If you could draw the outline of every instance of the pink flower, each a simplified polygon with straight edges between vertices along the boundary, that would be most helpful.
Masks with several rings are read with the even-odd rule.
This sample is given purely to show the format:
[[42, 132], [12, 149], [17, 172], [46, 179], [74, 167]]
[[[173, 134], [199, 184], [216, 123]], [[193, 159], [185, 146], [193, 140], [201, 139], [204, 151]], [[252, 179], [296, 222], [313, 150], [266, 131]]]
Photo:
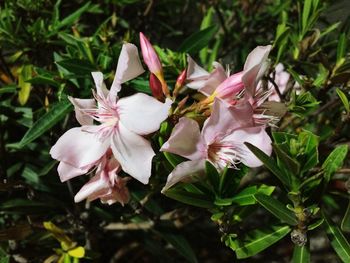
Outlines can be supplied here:
[[[283, 64], [280, 63], [276, 65], [275, 69], [275, 73], [274, 80], [279, 89], [280, 93], [283, 94], [285, 93], [290, 76], [290, 74], [284, 70], [284, 68]], [[272, 83], [269, 83], [269, 89], [271, 89], [271, 94], [268, 98], [269, 101], [275, 101], [279, 102], [281, 101]], [[273, 78], [273, 74], [271, 74], [270, 77]]]
[[[136, 47], [131, 44], [124, 44], [118, 62], [115, 79], [109, 92], [103, 82], [103, 74], [99, 72], [92, 72], [96, 87], [95, 99], [80, 99], [70, 98], [75, 108], [76, 118], [82, 126], [70, 129], [62, 135], [50, 151], [51, 156], [61, 162], [58, 169], [62, 181], [66, 180], [85, 173], [94, 166], [98, 164], [107, 151], [111, 148], [114, 156], [124, 171], [142, 183], [147, 184], [151, 173], [152, 159], [155, 154], [149, 141], [142, 137], [159, 129], [160, 123], [167, 118], [171, 102], [162, 103], [147, 95], [139, 93], [125, 98], [118, 99], [117, 95], [122, 83], [136, 77], [144, 71], [141, 65]], [[94, 126], [94, 121], [100, 124]]]
[[121, 170], [120, 164], [114, 157], [110, 148], [106, 153], [100, 160], [96, 170], [95, 176], [92, 177], [80, 190], [74, 197], [75, 202], [79, 202], [85, 199], [92, 201], [96, 199], [100, 198], [102, 203], [107, 203], [110, 205], [116, 202], [118, 202], [123, 205], [129, 201], [130, 197], [128, 189], [126, 185], [128, 178], [122, 178], [117, 175], [117, 172]]
[[153, 47], [149, 41], [141, 31], [140, 33], [140, 42], [142, 53], [143, 59], [151, 73], [155, 75], [158, 79], [161, 84], [162, 90], [164, 94], [164, 95], [168, 96], [169, 95], [169, 91], [165, 82], [163, 73], [163, 69], [161, 63], [157, 54]]
[[250, 142], [270, 156], [272, 150], [270, 138], [266, 132], [264, 126], [255, 127], [252, 117], [253, 113], [253, 109], [249, 103], [242, 104], [234, 107], [219, 99], [215, 99], [211, 116], [205, 122], [201, 132], [197, 122], [191, 119], [184, 117], [180, 119], [178, 124], [174, 128], [169, 140], [162, 146], [161, 151], [171, 152], [189, 159], [176, 167], [169, 176], [166, 184], [162, 191], [165, 191], [177, 182], [189, 180], [193, 175], [203, 173], [205, 160], [211, 162], [218, 170], [222, 170], [227, 166], [235, 168], [237, 163], [241, 162], [250, 167], [256, 167], [262, 165], [261, 161], [244, 145], [244, 142]]
[[208, 102], [212, 102], [216, 96], [217, 97], [226, 101], [231, 104], [236, 101], [236, 97], [245, 89], [247, 93], [252, 97], [255, 93], [256, 86], [258, 82], [264, 74], [268, 66], [267, 58], [271, 48], [271, 46], [258, 46], [249, 54], [245, 63], [243, 71], [230, 75], [230, 73], [225, 71], [221, 64], [215, 62], [213, 63], [214, 69], [211, 73], [209, 73], [194, 62], [192, 58], [188, 57], [188, 65], [187, 80], [191, 81], [186, 85], [190, 88], [197, 89], [209, 98]]

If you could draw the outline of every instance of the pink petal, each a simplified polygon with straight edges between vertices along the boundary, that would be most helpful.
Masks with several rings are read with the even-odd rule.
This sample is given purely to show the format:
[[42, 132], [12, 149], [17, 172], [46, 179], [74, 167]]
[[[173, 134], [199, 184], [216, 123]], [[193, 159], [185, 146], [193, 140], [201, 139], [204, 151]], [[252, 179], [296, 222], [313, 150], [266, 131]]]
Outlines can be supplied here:
[[77, 168], [62, 161], [59, 164], [57, 169], [61, 182], [64, 182], [73, 178], [77, 176], [85, 174], [90, 170], [91, 166], [89, 166], [82, 168]]
[[136, 133], [141, 135], [145, 135], [154, 132], [159, 129], [161, 123], [168, 117], [168, 113], [171, 106], [172, 101], [168, 99], [165, 103], [159, 101], [152, 97], [142, 93], [137, 93], [137, 94], [127, 97], [120, 99], [117, 104], [120, 120], [126, 128]]
[[137, 48], [134, 44], [127, 43], [123, 45], [118, 61], [115, 78], [113, 82], [111, 90], [112, 89], [113, 89], [115, 83], [121, 84], [125, 82], [135, 78], [141, 74], [145, 71], [141, 63]]
[[79, 202], [83, 200], [88, 198], [91, 201], [98, 198], [98, 197], [101, 193], [102, 192], [109, 188], [109, 181], [107, 176], [103, 173], [97, 173], [94, 177], [89, 180], [79, 191], [75, 196], [74, 199], [75, 202]]
[[223, 83], [227, 79], [227, 75], [225, 70], [222, 66], [222, 65], [216, 62], [214, 62], [213, 65], [214, 65], [214, 69], [207, 78], [203, 86], [199, 91], [204, 94], [204, 95], [209, 96], [215, 92], [222, 82]]
[[264, 74], [268, 66], [267, 58], [272, 47], [273, 46], [269, 45], [267, 46], [259, 46], [254, 49], [248, 56], [245, 63], [244, 68], [244, 74], [242, 78], [243, 81], [246, 87], [248, 94], [249, 92], [252, 97], [255, 93], [255, 89], [257, 84], [261, 78]]
[[166, 185], [163, 188], [161, 192], [163, 193], [165, 192], [170, 188], [179, 182], [190, 182], [194, 180], [198, 177], [203, 176], [205, 173], [205, 160], [203, 159], [199, 159], [201, 160], [188, 161], [180, 163], [169, 175], [167, 179]]
[[206, 144], [210, 144], [215, 138], [219, 136], [223, 136], [228, 133], [232, 132], [233, 130], [242, 127], [252, 126], [253, 122], [252, 115], [253, 117], [253, 109], [249, 103], [244, 103], [232, 106], [220, 99], [215, 99], [212, 107], [212, 111], [211, 115], [205, 122], [202, 131], [203, 136], [206, 142]]
[[107, 98], [109, 92], [106, 87], [103, 78], [103, 73], [101, 72], [93, 72], [91, 73], [95, 83], [96, 90], [98, 95], [103, 98]]
[[257, 167], [262, 165], [263, 163], [245, 146], [244, 142], [248, 142], [255, 146], [270, 156], [272, 152], [271, 139], [266, 132], [265, 127], [262, 126], [258, 127], [252, 127], [239, 129], [234, 131], [229, 135], [225, 137], [222, 141], [224, 142], [226, 141], [236, 143], [238, 148], [240, 161], [249, 167]]
[[84, 128], [88, 129], [96, 126], [83, 126], [79, 128], [73, 128], [69, 130], [61, 136], [54, 146], [51, 148], [50, 153], [52, 157], [57, 160], [62, 161], [73, 166], [77, 168], [83, 168], [94, 163], [102, 157], [108, 149], [110, 142], [109, 140], [100, 141], [95, 134], [83, 131]]
[[140, 37], [140, 43], [144, 62], [146, 63], [151, 73], [155, 74], [156, 75], [161, 72], [162, 72], [162, 66], [158, 56], [152, 45], [142, 32], [141, 31], [139, 35]]
[[188, 64], [187, 69], [187, 80], [190, 81], [190, 82], [185, 85], [189, 87], [189, 88], [196, 89], [198, 89], [203, 87], [205, 82], [209, 76], [209, 73], [197, 64], [195, 62], [190, 56], [187, 56], [187, 60]]
[[147, 184], [151, 175], [152, 161], [153, 157], [155, 154], [153, 150], [149, 141], [129, 130], [121, 123], [119, 123], [118, 131], [112, 138], [112, 150], [115, 157], [121, 165], [122, 169], [127, 173], [144, 184]]
[[96, 103], [94, 99], [82, 99], [70, 97], [68, 97], [70, 101], [74, 106], [75, 112], [75, 116], [78, 122], [82, 125], [93, 125], [93, 119], [82, 110], [89, 109], [93, 109], [96, 107]]
[[200, 134], [200, 130], [199, 126], [197, 122], [186, 117], [182, 117], [176, 125], [173, 130], [170, 137], [167, 142], [162, 145], [161, 151], [170, 152], [187, 158], [191, 160], [194, 160], [202, 158], [205, 156], [205, 146], [203, 142]]
[[243, 72], [239, 72], [234, 74], [229, 77], [218, 86], [216, 88], [217, 97], [225, 99], [230, 99], [232, 100], [234, 96], [238, 94], [239, 92], [243, 90], [244, 86], [242, 79]]

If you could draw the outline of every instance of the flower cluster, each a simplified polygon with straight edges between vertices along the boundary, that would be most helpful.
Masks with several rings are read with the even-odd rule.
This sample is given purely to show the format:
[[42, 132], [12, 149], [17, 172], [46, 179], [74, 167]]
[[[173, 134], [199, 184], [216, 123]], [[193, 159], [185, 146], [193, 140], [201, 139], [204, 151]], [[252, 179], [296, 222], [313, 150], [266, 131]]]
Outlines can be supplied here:
[[[172, 115], [177, 121], [168, 140], [162, 145], [160, 151], [173, 153], [189, 159], [181, 163], [171, 172], [162, 191], [164, 192], [178, 182], [191, 180], [194, 175], [203, 175], [206, 160], [210, 162], [220, 171], [226, 167], [237, 168], [237, 163], [242, 163], [249, 167], [255, 167], [263, 165], [243, 143], [248, 142], [270, 155], [272, 150], [270, 138], [266, 131], [266, 127], [273, 122], [273, 116], [269, 116], [261, 106], [271, 96], [276, 96], [271, 85], [264, 89], [261, 81], [269, 66], [268, 55], [272, 46], [260, 46], [253, 50], [248, 56], [242, 71], [232, 74], [216, 61], [213, 65], [214, 71], [208, 72], [198, 65], [189, 56], [187, 68], [181, 72], [173, 89], [169, 88], [164, 77], [162, 65], [154, 49], [146, 37], [140, 32], [140, 41], [143, 59], [150, 72], [150, 87], [153, 97], [142, 93], [137, 93], [128, 97], [119, 98], [118, 94], [123, 83], [137, 77], [144, 72], [136, 46], [128, 43], [123, 45], [118, 62], [114, 80], [109, 91], [105, 86], [102, 72], [91, 72], [96, 88], [93, 92], [94, 99], [69, 98], [74, 107], [76, 119], [81, 126], [69, 130], [62, 135], [50, 151], [51, 156], [60, 162], [58, 172], [62, 182], [83, 174], [93, 174], [90, 179], [75, 196], [75, 201], [100, 199], [104, 203], [111, 204], [115, 202], [126, 203], [129, 199], [129, 192], [126, 183], [131, 178], [119, 176], [121, 170], [142, 183], [147, 184], [151, 175], [152, 163], [155, 152], [146, 136], [158, 131], [162, 122]], [[187, 107], [186, 103], [188, 96], [178, 102], [177, 97], [187, 88], [194, 89], [203, 94], [204, 98]], [[286, 85], [285, 76], [280, 69], [275, 73], [281, 76], [281, 86]]]

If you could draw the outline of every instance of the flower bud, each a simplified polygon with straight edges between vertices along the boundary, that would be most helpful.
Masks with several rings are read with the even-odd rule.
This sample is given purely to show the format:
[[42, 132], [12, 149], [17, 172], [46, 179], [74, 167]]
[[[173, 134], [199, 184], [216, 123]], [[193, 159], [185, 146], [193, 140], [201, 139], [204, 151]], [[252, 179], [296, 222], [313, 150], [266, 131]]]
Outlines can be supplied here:
[[175, 97], [176, 97], [178, 93], [183, 86], [186, 80], [187, 76], [186, 74], [187, 70], [185, 68], [180, 74], [177, 79], [176, 82], [173, 94], [174, 96]]
[[152, 92], [153, 97], [154, 97], [160, 101], [164, 101], [164, 97], [162, 89], [162, 85], [161, 83], [156, 76], [152, 73], [151, 72], [149, 82], [150, 88]]
[[149, 41], [144, 35], [141, 31], [140, 34], [140, 42], [142, 53], [143, 58], [145, 63], [150, 71], [152, 73], [156, 76], [161, 84], [162, 90], [164, 95], [168, 96], [169, 95], [169, 91], [166, 83], [164, 79], [163, 71], [161, 63], [157, 54], [153, 47]]

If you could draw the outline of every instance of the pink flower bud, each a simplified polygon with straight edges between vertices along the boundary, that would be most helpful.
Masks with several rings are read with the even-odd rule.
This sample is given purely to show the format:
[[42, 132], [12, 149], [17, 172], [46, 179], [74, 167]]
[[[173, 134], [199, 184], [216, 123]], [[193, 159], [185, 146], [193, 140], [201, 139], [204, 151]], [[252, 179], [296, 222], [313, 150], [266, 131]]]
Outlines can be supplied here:
[[160, 101], [164, 101], [164, 97], [162, 89], [162, 83], [158, 80], [157, 76], [152, 73], [151, 72], [149, 82], [150, 88], [152, 92], [153, 97], [154, 97]]
[[143, 58], [145, 63], [153, 74], [157, 75], [163, 71], [162, 68], [161, 63], [157, 54], [153, 47], [149, 41], [144, 35], [141, 31], [140, 34], [140, 42], [142, 53]]
[[183, 86], [187, 78], [187, 71], [185, 68], [180, 74], [177, 79], [176, 82], [173, 94], [174, 97], [176, 97], [178, 93]]

